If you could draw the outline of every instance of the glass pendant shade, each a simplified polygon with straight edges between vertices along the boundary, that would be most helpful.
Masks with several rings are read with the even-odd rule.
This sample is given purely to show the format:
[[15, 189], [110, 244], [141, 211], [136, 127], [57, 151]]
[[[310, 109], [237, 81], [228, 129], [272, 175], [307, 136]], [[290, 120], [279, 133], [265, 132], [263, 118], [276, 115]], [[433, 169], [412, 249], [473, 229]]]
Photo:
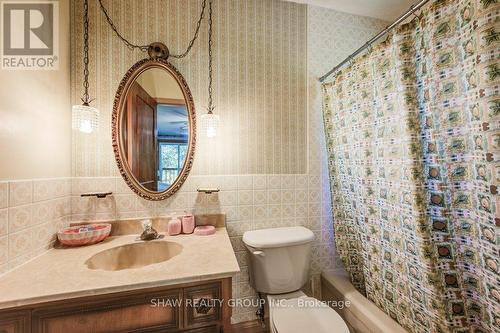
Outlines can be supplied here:
[[208, 138], [212, 138], [216, 136], [220, 121], [219, 116], [210, 112], [201, 116], [201, 127], [202, 133], [205, 133]]
[[74, 105], [72, 108], [72, 129], [88, 134], [92, 133], [93, 131], [97, 131], [99, 124], [99, 112], [96, 108], [86, 105]]

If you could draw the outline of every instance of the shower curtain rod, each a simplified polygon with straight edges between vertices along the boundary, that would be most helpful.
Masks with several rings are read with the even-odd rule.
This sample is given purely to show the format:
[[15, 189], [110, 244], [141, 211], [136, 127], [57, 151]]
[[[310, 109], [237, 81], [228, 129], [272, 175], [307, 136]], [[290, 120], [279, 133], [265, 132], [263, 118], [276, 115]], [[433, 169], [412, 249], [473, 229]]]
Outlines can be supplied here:
[[337, 71], [366, 49], [372, 46], [372, 44], [385, 35], [413, 14], [422, 7], [431, 0], [422, 0], [417, 4], [411, 6], [409, 10], [402, 15], [393, 23], [387, 27], [370, 40], [340, 63], [323, 76], [319, 78], [319, 82], [324, 82], [327, 78]]

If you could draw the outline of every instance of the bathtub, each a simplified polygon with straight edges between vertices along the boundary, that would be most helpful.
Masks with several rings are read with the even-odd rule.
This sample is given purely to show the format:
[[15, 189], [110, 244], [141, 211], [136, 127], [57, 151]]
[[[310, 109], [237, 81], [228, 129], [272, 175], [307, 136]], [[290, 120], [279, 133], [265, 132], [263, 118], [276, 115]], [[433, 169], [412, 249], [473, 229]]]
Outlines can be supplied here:
[[[409, 333], [389, 316], [380, 309], [356, 290], [349, 280], [346, 273], [341, 271], [325, 271], [321, 273], [321, 299], [326, 302], [339, 313], [347, 324], [352, 333]], [[346, 301], [351, 302], [348, 306]]]

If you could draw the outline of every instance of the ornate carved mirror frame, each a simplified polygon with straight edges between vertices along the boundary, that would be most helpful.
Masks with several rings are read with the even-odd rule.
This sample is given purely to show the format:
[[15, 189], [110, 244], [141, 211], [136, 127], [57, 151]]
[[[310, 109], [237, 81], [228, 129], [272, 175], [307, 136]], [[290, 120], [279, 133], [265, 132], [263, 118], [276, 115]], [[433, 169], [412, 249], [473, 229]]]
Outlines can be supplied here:
[[[165, 58], [159, 57], [153, 57], [140, 60], [129, 69], [121, 81], [116, 93], [114, 101], [112, 117], [112, 141], [115, 157], [120, 173], [129, 187], [142, 198], [155, 201], [164, 200], [177, 192], [185, 181], [193, 165], [196, 141], [196, 115], [194, 101], [190, 90], [182, 74], [170, 63]], [[183, 93], [187, 108], [189, 129], [189, 136], [186, 157], [183, 167], [176, 180], [165, 191], [159, 192], [155, 192], [147, 189], [140, 184], [134, 176], [131, 171], [124, 153], [124, 144], [122, 137], [121, 121], [128, 92], [131, 86], [139, 76], [145, 71], [153, 68], [157, 68], [167, 71], [177, 82]]]

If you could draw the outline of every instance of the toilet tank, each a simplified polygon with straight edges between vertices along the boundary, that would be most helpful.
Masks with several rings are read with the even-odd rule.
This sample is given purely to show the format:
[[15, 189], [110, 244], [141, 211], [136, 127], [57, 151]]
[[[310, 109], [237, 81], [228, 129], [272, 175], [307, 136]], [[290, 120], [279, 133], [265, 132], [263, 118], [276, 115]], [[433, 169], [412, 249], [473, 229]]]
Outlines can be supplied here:
[[256, 291], [269, 294], [279, 294], [292, 292], [300, 289], [308, 281], [312, 243], [314, 236], [313, 232], [306, 228], [302, 227], [287, 227], [283, 228], [264, 229], [245, 232], [243, 236], [243, 241], [248, 252], [249, 257], [250, 281]]

